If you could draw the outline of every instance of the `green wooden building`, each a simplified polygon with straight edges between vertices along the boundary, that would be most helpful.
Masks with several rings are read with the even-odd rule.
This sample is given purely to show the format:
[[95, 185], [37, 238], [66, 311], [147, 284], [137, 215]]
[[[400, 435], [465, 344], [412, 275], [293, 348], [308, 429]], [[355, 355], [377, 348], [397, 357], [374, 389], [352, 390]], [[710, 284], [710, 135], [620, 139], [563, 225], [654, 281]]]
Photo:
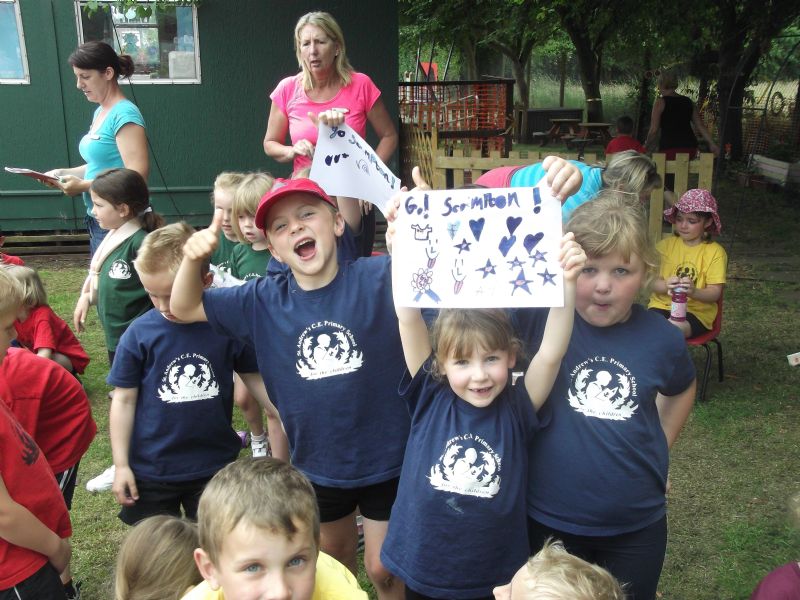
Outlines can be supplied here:
[[[82, 40], [104, 39], [135, 58], [137, 70], [130, 85], [122, 83], [123, 92], [140, 107], [146, 121], [151, 163], [149, 182], [154, 208], [170, 221], [184, 219], [197, 226], [208, 223], [212, 211], [209, 196], [215, 175], [224, 170], [266, 170], [277, 176], [289, 176], [290, 164], [278, 164], [265, 156], [262, 146], [270, 103], [269, 94], [280, 79], [298, 71], [293, 45], [293, 28], [300, 15], [312, 10], [325, 10], [334, 15], [344, 31], [348, 56], [356, 69], [371, 75], [394, 119], [397, 115], [397, 0], [348, 1], [344, 0], [205, 0], [197, 7], [170, 7], [147, 18], [109, 8], [87, 16], [83, 0], [0, 0], [0, 166], [24, 167], [42, 171], [83, 164], [77, 145], [88, 129], [96, 104], [88, 102], [77, 89], [68, 56]], [[5, 232], [58, 231], [83, 231], [84, 208], [81, 197], [69, 198], [25, 177], [0, 171], [0, 224]]]

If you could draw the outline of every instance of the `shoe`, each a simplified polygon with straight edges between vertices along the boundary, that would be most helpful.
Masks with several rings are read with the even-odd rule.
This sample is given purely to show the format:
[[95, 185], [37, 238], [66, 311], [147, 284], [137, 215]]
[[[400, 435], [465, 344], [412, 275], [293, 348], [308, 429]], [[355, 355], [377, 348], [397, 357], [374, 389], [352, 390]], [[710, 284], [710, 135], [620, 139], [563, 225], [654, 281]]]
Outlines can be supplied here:
[[247, 431], [236, 431], [237, 435], [239, 436], [241, 440], [242, 448], [247, 448], [250, 443], [250, 433]]
[[64, 586], [65, 594], [67, 600], [81, 600], [81, 594], [80, 590], [82, 585], [82, 582], [73, 583], [71, 579], [68, 584]]
[[99, 475], [89, 480], [86, 484], [86, 489], [91, 492], [101, 492], [110, 490], [113, 484], [115, 473], [115, 467], [112, 465]]
[[258, 437], [251, 435], [250, 441], [252, 456], [255, 458], [265, 457], [270, 456], [268, 439], [265, 433], [261, 435], [262, 439], [258, 439]]

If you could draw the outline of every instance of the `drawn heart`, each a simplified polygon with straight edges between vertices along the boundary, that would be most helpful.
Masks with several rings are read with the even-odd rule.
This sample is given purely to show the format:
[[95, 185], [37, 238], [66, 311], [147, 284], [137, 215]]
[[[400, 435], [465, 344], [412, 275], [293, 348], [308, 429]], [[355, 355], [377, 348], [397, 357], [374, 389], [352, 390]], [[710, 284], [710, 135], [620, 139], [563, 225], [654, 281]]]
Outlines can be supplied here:
[[499, 245], [499, 249], [503, 256], [506, 257], [511, 248], [517, 240], [516, 236], [512, 235], [510, 237], [504, 236], [501, 240]]
[[476, 240], [479, 241], [485, 224], [485, 218], [479, 218], [478, 220], [469, 220], [469, 226]]
[[526, 235], [523, 241], [524, 247], [529, 255], [530, 255], [534, 247], [543, 239], [544, 235], [542, 232], [540, 232], [533, 235]]
[[508, 217], [506, 221], [509, 234], [513, 235], [515, 231], [522, 222], [522, 217]]

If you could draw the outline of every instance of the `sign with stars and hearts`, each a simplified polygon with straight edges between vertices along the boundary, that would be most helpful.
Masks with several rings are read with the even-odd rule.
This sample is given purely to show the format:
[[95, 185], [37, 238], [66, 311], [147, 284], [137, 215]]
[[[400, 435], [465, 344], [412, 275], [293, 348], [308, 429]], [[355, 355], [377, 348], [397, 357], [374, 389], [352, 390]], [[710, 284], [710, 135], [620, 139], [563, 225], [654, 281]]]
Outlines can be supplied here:
[[496, 307], [563, 307], [563, 273], [558, 260], [562, 233], [561, 204], [551, 193], [545, 182], [534, 188], [476, 189], [407, 192], [401, 194], [392, 247], [394, 301], [398, 306], [479, 308]]

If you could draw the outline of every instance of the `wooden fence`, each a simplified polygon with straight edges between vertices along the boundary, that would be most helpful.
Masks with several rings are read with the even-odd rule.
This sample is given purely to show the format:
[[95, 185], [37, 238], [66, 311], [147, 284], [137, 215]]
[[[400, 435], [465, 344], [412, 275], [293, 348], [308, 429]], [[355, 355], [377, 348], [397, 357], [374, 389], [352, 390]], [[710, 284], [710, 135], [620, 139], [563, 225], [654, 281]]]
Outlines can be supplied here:
[[[412, 188], [411, 168], [416, 165], [420, 167], [423, 178], [430, 183], [435, 190], [461, 186], [473, 182], [483, 173], [494, 168], [504, 166], [522, 166], [542, 161], [545, 156], [554, 154], [567, 159], [577, 160], [577, 153], [557, 153], [542, 151], [519, 152], [513, 151], [506, 157], [495, 151], [487, 157], [470, 155], [471, 149], [453, 147], [439, 148], [436, 128], [430, 132], [422, 132], [409, 124], [402, 127], [402, 181]], [[689, 154], [679, 154], [674, 161], [668, 161], [663, 153], [655, 153], [652, 158], [663, 181], [667, 174], [674, 176], [674, 192], [677, 198], [688, 189], [695, 188], [711, 189], [713, 180], [714, 156], [709, 153], [701, 153], [698, 159], [689, 160]], [[651, 195], [648, 209], [649, 231], [653, 240], [659, 240], [665, 235], [663, 223], [664, 189], [657, 189]], [[588, 164], [597, 163], [597, 154], [585, 153], [582, 160]]]

